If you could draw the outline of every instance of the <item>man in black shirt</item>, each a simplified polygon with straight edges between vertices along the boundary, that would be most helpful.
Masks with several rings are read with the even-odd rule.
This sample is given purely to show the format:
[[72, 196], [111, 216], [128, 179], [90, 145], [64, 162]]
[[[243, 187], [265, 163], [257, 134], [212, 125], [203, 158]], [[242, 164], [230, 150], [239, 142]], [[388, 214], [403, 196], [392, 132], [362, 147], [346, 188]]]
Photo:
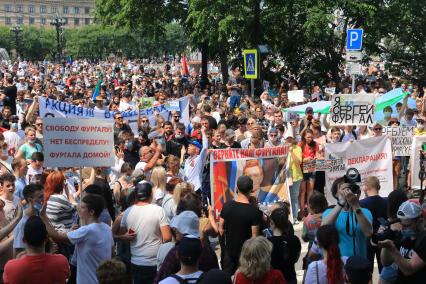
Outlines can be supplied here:
[[[370, 176], [365, 179], [363, 190], [367, 198], [360, 200], [360, 207], [369, 209], [372, 215], [373, 219], [373, 234], [377, 232], [380, 225], [379, 218], [384, 218], [382, 219], [387, 220], [387, 200], [379, 195], [380, 183], [379, 179], [375, 176]], [[368, 242], [367, 249], [367, 257], [373, 267], [374, 263], [374, 258], [376, 255], [379, 271], [383, 270], [380, 258], [380, 250], [377, 246], [373, 246]]]
[[241, 251], [243, 245], [246, 240], [259, 235], [259, 225], [261, 221], [261, 213], [255, 206], [250, 203], [250, 195], [253, 189], [253, 182], [251, 178], [247, 176], [240, 176], [237, 181], [237, 196], [235, 200], [228, 201], [223, 207], [220, 215], [219, 224], [219, 232], [221, 237], [224, 238], [224, 242], [222, 262], [222, 268], [232, 276], [238, 267], [238, 261]]
[[6, 87], [2, 90], [1, 97], [3, 97], [3, 105], [5, 106], [9, 106], [13, 115], [16, 115], [16, 105], [17, 89], [15, 85], [13, 84], [13, 80], [11, 76], [9, 75], [5, 77], [4, 82]]
[[389, 265], [393, 262], [398, 266], [398, 275], [395, 283], [399, 284], [412, 283], [424, 283], [426, 278], [426, 233], [424, 229], [424, 219], [422, 216], [422, 210], [421, 206], [411, 201], [406, 201], [398, 208], [397, 217], [400, 219], [402, 239], [399, 244], [395, 244], [392, 240], [379, 241], [379, 245], [382, 249], [381, 255], [383, 265]]

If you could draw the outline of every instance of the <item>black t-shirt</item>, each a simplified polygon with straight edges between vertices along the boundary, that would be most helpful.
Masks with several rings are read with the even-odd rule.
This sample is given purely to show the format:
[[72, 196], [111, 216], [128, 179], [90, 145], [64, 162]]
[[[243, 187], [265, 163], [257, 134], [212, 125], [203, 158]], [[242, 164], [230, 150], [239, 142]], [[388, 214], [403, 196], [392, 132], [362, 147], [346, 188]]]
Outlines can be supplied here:
[[233, 149], [237, 149], [241, 148], [241, 144], [239, 142], [235, 141], [234, 141], [232, 145], [230, 146], [232, 147], [228, 147], [226, 144], [222, 143], [221, 144], [220, 149], [225, 149], [229, 148]]
[[[401, 245], [399, 249], [401, 255], [406, 259], [411, 259], [413, 251], [426, 263], [426, 234], [424, 233], [418, 240], [406, 239], [402, 240]], [[410, 276], [406, 276], [399, 270], [398, 277], [396, 282], [397, 284], [416, 283], [425, 283], [426, 279], [426, 267], [424, 267], [418, 271]]]
[[278, 269], [282, 272], [284, 276], [287, 281], [291, 281], [296, 279], [295, 263], [296, 263], [301, 251], [301, 244], [299, 238], [293, 234], [288, 235], [290, 236], [273, 236], [267, 239], [273, 243], [273, 249], [271, 255], [271, 264], [274, 269]]
[[9, 106], [13, 115], [16, 115], [16, 105], [17, 89], [15, 85], [11, 85], [13, 86], [8, 86], [4, 88], [2, 92], [4, 93], [6, 97], [5, 96], [4, 103], [3, 101], [4, 106]]
[[226, 203], [223, 207], [221, 212], [221, 216], [224, 220], [225, 238], [225, 247], [230, 256], [239, 257], [243, 245], [246, 240], [252, 238], [252, 226], [258, 226], [260, 222], [261, 218], [261, 211], [255, 208], [252, 204], [241, 203], [233, 200]]
[[369, 209], [372, 214], [373, 222], [373, 231], [376, 233], [380, 225], [378, 218], [382, 218], [387, 219], [387, 200], [377, 195], [378, 196], [373, 196], [365, 198], [361, 200], [360, 201], [360, 207]]

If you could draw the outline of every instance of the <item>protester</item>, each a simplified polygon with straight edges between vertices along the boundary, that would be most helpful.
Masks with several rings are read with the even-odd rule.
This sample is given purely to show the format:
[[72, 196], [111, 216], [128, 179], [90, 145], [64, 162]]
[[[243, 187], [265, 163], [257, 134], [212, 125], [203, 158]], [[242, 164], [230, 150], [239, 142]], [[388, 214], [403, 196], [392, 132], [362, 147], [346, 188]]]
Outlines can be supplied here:
[[285, 284], [287, 282], [280, 270], [271, 268], [271, 260], [272, 244], [265, 238], [260, 236], [258, 237], [253, 237], [245, 241], [243, 245], [239, 262], [240, 264], [234, 276], [234, 283], [239, 284], [249, 283], [260, 284], [260, 283], [265, 284]]
[[321, 250], [324, 259], [310, 263], [307, 272], [305, 280], [306, 284], [344, 284], [344, 265], [348, 257], [341, 256], [339, 249], [339, 233], [333, 225], [322, 225], [317, 232], [317, 237], [318, 245]]
[[351, 284], [367, 284], [371, 283], [372, 273], [373, 272], [371, 268], [371, 262], [365, 258], [358, 256], [353, 256], [348, 258], [344, 267], [345, 271], [345, 279], [346, 283]]
[[222, 254], [223, 256], [221, 260], [222, 264], [222, 269], [228, 273], [233, 275], [237, 268], [238, 262], [244, 242], [248, 239], [259, 235], [259, 226], [261, 219], [261, 212], [250, 203], [250, 195], [253, 189], [253, 182], [251, 178], [247, 176], [240, 176], [237, 181], [237, 195], [236, 199], [225, 203], [220, 214], [219, 225], [219, 231], [220, 235], [225, 241]]
[[99, 284], [123, 284], [127, 283], [126, 280], [126, 267], [124, 263], [118, 259], [104, 260], [99, 266], [96, 271], [97, 280]]
[[91, 283], [97, 283], [96, 270], [100, 263], [105, 260], [111, 258], [112, 254], [113, 240], [111, 230], [106, 224], [99, 222], [98, 218], [105, 206], [103, 198], [97, 195], [87, 194], [82, 199], [78, 209], [79, 217], [83, 225], [79, 228], [73, 231], [65, 232], [56, 231], [50, 222], [46, 214], [46, 207], [42, 210], [40, 216], [46, 226], [47, 231], [50, 237], [56, 242], [69, 243], [75, 245], [74, 256], [77, 263], [77, 284], [90, 282]]
[[66, 283], [66, 281], [70, 275], [70, 271], [67, 259], [63, 255], [46, 253], [45, 248], [48, 237], [46, 227], [40, 217], [33, 215], [26, 219], [23, 228], [23, 241], [25, 244], [26, 255], [18, 259], [10, 260], [5, 266], [3, 276], [3, 283], [7, 284], [20, 283]]
[[26, 141], [18, 150], [15, 156], [16, 158], [21, 157], [29, 161], [32, 157], [32, 154], [36, 152], [42, 152], [43, 149], [41, 144], [37, 143], [36, 140], [36, 133], [35, 129], [31, 127], [27, 127], [25, 130]]
[[372, 217], [371, 213], [368, 209], [360, 207], [359, 203], [360, 189], [355, 187], [356, 191], [354, 194], [351, 190], [355, 186], [345, 182], [344, 178], [339, 178], [334, 181], [331, 189], [331, 193], [337, 200], [337, 205], [332, 209], [327, 209], [323, 214], [322, 221], [322, 225], [335, 225], [339, 234], [339, 246], [342, 256], [361, 255], [359, 256], [367, 257], [367, 239], [371, 236], [373, 231], [372, 222]]
[[152, 185], [146, 182], [137, 184], [135, 189], [136, 201], [135, 205], [130, 207], [124, 211], [121, 218], [117, 218], [115, 223], [120, 225], [119, 235], [128, 234], [132, 236], [130, 243], [132, 275], [134, 283], [152, 283], [155, 277], [157, 269], [156, 261], [157, 253], [161, 243], [170, 242], [172, 237], [167, 219], [162, 208], [152, 203], [153, 197]]

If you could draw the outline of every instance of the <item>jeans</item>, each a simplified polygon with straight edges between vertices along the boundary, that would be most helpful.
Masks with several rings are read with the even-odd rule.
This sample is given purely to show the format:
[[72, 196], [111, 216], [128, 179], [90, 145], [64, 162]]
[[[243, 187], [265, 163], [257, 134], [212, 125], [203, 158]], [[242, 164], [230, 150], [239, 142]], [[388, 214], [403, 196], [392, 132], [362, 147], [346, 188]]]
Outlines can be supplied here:
[[241, 96], [239, 95], [231, 95], [230, 100], [230, 110], [233, 110], [235, 108], [239, 107], [239, 106], [241, 102]]
[[300, 181], [293, 182], [293, 186], [292, 184], [289, 189], [290, 193], [291, 206], [292, 208], [293, 220], [297, 220], [297, 216], [299, 209], [299, 200], [298, 202], [300, 188], [302, 180], [298, 180]]
[[131, 264], [131, 269], [133, 281], [134, 284], [152, 284], [154, 280], [157, 273], [157, 267], [155, 266], [141, 266], [133, 264]]

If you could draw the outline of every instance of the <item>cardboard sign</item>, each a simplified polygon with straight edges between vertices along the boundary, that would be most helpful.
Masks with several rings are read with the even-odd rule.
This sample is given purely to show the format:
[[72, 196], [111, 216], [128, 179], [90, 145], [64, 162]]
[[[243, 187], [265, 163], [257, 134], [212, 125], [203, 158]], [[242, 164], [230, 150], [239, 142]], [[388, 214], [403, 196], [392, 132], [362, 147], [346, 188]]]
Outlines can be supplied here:
[[392, 145], [392, 152], [393, 156], [411, 156], [411, 149], [413, 141], [413, 135], [414, 127], [410, 126], [399, 126], [393, 127], [389, 126], [387, 127], [383, 127], [382, 131], [383, 135], [387, 135], [391, 139]]
[[45, 117], [43, 120], [43, 140], [45, 161], [44, 162], [47, 167], [109, 167], [115, 164], [114, 155], [113, 121], [96, 119], [57, 118]]
[[290, 102], [295, 102], [299, 103], [300, 102], [304, 102], [304, 91], [302, 90], [296, 90], [292, 91], [288, 91], [288, 98]]
[[340, 94], [338, 95], [334, 95], [332, 99], [330, 112], [331, 114], [331, 125], [334, 126], [357, 125], [370, 125], [374, 123], [374, 104], [375, 100], [374, 95], [370, 94], [360, 95], [344, 95]]

